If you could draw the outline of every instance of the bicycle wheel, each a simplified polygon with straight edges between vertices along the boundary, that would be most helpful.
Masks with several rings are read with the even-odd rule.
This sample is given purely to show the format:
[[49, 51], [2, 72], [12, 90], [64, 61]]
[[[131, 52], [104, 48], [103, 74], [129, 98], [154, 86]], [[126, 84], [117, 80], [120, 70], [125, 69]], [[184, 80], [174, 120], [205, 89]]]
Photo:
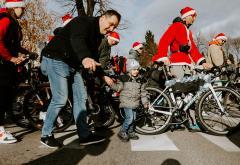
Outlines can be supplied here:
[[15, 97], [12, 104], [12, 111], [8, 113], [11, 113], [9, 114], [14, 123], [19, 126], [23, 128], [31, 128], [31, 125], [29, 121], [24, 114], [24, 109], [23, 111], [24, 107], [23, 109], [24, 102], [26, 91], [24, 90], [20, 91], [19, 91]]
[[[38, 130], [42, 129], [43, 124], [46, 116], [47, 109], [51, 99], [51, 92], [50, 88], [49, 83], [44, 83], [39, 86], [37, 90], [33, 91], [30, 91], [26, 96], [25, 102], [24, 105], [25, 106], [24, 110], [27, 117], [31, 123], [34, 128]], [[68, 128], [73, 122], [74, 118], [73, 117], [72, 105], [70, 100], [68, 99], [67, 103], [65, 107], [61, 109], [55, 122], [54, 128], [54, 132], [61, 132]]]
[[223, 113], [221, 110], [217, 103], [217, 102], [212, 93], [210, 90], [203, 94], [200, 99], [198, 104], [197, 113], [197, 120], [198, 120], [205, 131], [211, 134], [218, 135], [226, 135], [229, 131], [237, 126], [240, 122], [240, 98], [239, 94], [230, 88], [224, 87], [214, 87], [217, 97], [224, 110]]
[[165, 93], [162, 93], [162, 90], [155, 88], [149, 88], [151, 87], [145, 89], [147, 90], [149, 96], [150, 102], [150, 104], [153, 104], [151, 109], [144, 110], [144, 111], [136, 121], [136, 132], [140, 133], [141, 134], [145, 134], [152, 135], [162, 133], [169, 127], [169, 123], [171, 122], [172, 118], [172, 114], [173, 108], [171, 100]]

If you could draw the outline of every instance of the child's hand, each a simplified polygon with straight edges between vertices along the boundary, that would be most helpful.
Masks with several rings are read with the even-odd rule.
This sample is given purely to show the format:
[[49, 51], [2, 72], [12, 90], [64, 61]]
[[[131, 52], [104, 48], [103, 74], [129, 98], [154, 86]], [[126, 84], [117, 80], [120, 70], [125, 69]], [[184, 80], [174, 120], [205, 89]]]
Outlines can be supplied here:
[[145, 109], [149, 107], [149, 103], [145, 103], [147, 104], [144, 104], [144, 107]]

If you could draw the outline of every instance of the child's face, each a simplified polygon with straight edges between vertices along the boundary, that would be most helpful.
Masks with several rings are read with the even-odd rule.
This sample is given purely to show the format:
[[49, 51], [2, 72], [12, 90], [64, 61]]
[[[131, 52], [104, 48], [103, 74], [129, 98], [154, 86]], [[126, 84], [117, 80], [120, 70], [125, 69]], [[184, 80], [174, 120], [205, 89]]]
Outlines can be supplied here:
[[139, 72], [139, 70], [138, 69], [134, 69], [130, 71], [131, 76], [135, 77], [138, 76]]

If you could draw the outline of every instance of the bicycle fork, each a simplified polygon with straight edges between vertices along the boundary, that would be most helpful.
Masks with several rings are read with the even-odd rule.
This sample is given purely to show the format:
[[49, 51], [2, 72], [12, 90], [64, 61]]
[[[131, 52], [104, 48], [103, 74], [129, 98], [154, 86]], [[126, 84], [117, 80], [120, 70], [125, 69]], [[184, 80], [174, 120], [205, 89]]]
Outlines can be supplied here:
[[[208, 84], [208, 86], [212, 93], [214, 97], [217, 102], [217, 104], [219, 107], [222, 113], [225, 113], [225, 111], [223, 107], [220, 102], [220, 100], [219, 100], [217, 95], [212, 85], [210, 84]], [[221, 96], [221, 93], [220, 94]]]

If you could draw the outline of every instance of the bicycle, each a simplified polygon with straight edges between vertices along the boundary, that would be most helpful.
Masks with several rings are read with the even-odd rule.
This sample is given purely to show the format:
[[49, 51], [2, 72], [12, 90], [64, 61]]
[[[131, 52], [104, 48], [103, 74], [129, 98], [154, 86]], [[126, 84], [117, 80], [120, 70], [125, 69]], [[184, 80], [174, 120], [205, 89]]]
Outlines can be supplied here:
[[[146, 88], [149, 94], [150, 100], [150, 105], [144, 118], [141, 119], [136, 126], [136, 132], [144, 134], [157, 134], [165, 132], [171, 125], [179, 124], [183, 124], [188, 122], [188, 109], [196, 102], [196, 118], [203, 130], [211, 134], [220, 135], [226, 135], [229, 131], [240, 123], [240, 104], [240, 98], [239, 94], [232, 89], [227, 87], [213, 87], [212, 84], [215, 80], [215, 76], [210, 73], [205, 74], [199, 74], [192, 77], [185, 77], [180, 80], [174, 79], [165, 81], [165, 89], [160, 89], [152, 87]], [[183, 99], [178, 97], [178, 102], [177, 99], [177, 93], [188, 93], [190, 92], [195, 92], [196, 94], [184, 102]], [[166, 79], [168, 77], [165, 66], [163, 66]], [[171, 122], [174, 120], [180, 122]]]
[[[48, 81], [48, 78], [44, 76], [41, 72], [39, 67], [34, 65], [34, 61], [35, 59], [30, 58], [26, 63], [27, 66], [23, 69], [26, 70], [22, 73], [22, 77], [24, 77], [22, 85], [25, 88], [22, 88], [22, 92], [18, 95], [20, 101], [16, 103], [20, 108], [22, 115], [28, 122], [30, 128], [36, 130], [40, 130], [42, 127], [46, 113], [49, 102], [50, 104], [51, 93], [50, 89], [50, 85]], [[64, 130], [69, 127], [72, 123], [73, 119], [72, 114], [72, 106], [70, 101], [68, 99], [67, 105], [61, 110], [59, 115], [56, 121], [54, 132], [60, 132]]]

